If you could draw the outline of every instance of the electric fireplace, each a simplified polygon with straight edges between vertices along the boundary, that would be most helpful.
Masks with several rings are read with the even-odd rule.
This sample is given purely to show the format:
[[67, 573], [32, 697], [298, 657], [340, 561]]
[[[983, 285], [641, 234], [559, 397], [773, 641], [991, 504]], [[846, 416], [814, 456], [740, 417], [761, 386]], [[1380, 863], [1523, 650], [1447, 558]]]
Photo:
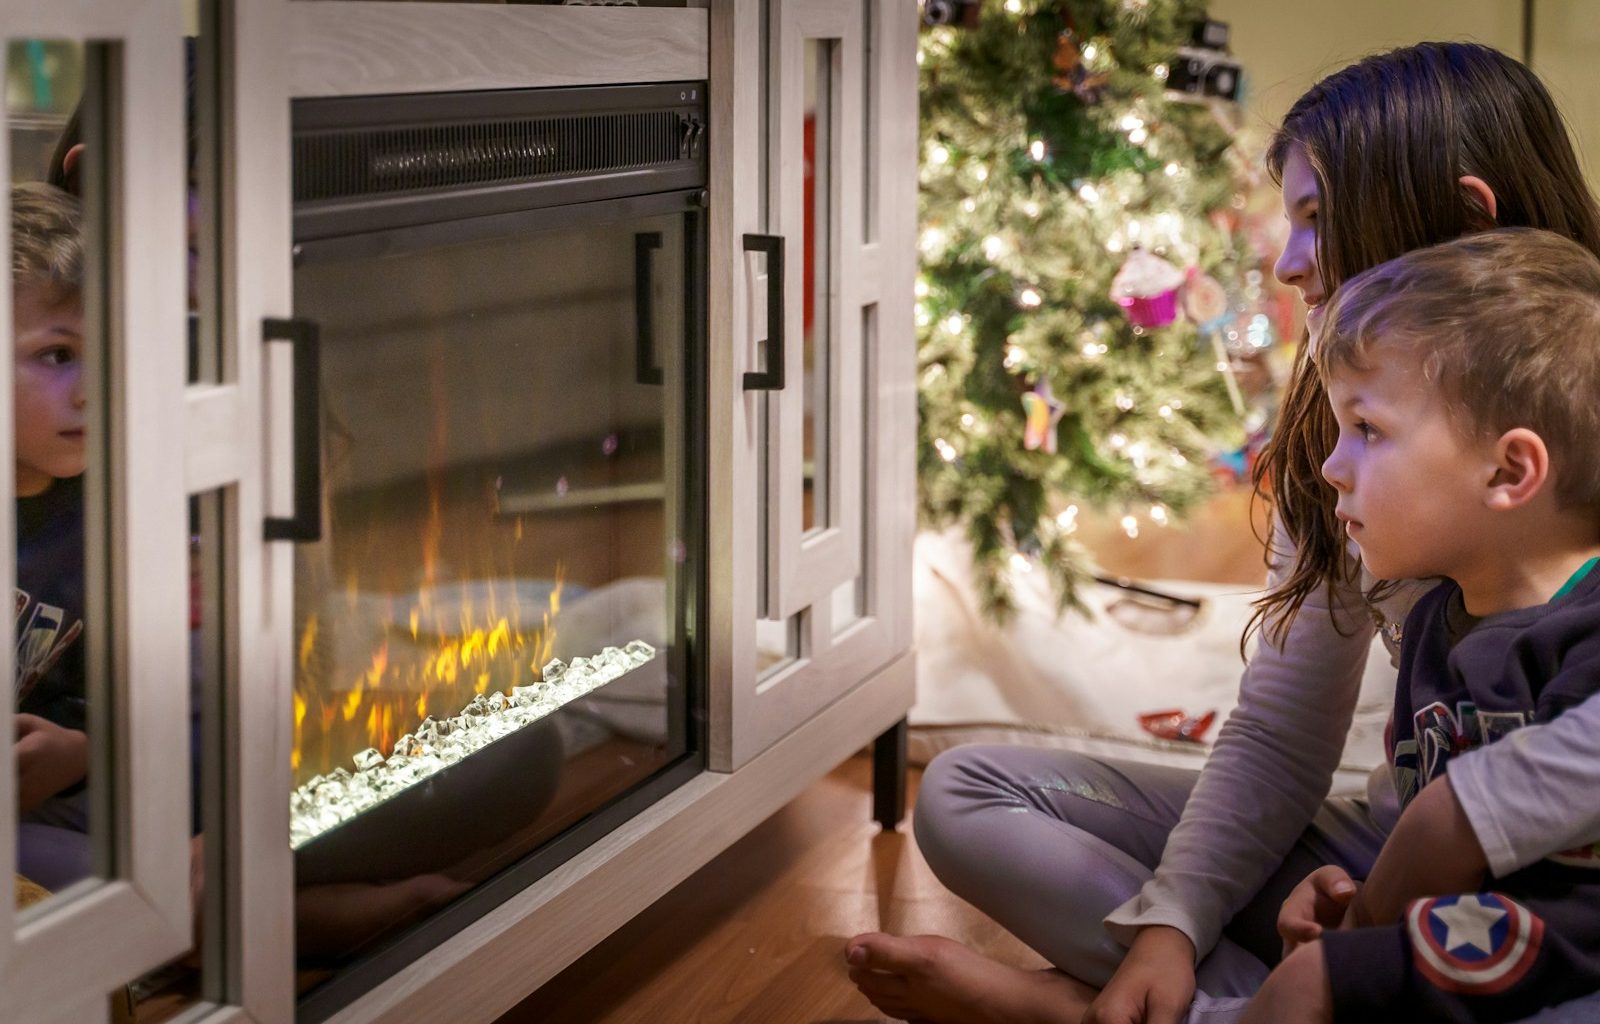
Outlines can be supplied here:
[[279, 326], [295, 353], [297, 514], [275, 528], [296, 541], [292, 844], [295, 857], [302, 1020], [321, 1020], [703, 768], [703, 670], [695, 640], [704, 600], [705, 87], [685, 84], [299, 100], [294, 107], [294, 320]]

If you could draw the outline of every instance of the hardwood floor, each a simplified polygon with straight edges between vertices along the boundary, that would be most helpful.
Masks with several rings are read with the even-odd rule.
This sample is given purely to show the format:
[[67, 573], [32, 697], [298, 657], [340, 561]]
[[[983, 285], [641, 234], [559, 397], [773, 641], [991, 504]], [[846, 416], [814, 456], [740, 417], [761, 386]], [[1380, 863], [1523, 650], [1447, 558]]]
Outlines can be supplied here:
[[[883, 833], [871, 819], [870, 759], [858, 755], [818, 782], [762, 825], [500, 1019], [499, 1024], [873, 1024], [885, 1020], [850, 986], [842, 956], [847, 937], [866, 930], [947, 934], [1018, 966], [1044, 967], [1043, 959], [939, 885], [916, 849], [908, 819], [896, 833]], [[908, 786], [913, 800], [921, 774], [914, 769]]]

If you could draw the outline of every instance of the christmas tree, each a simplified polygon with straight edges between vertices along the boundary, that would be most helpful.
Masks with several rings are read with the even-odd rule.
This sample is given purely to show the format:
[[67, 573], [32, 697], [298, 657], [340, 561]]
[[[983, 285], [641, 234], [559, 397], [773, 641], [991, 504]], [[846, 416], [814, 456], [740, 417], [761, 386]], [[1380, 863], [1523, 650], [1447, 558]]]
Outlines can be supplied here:
[[922, 76], [921, 271], [917, 285], [921, 430], [918, 458], [923, 520], [932, 525], [964, 523], [972, 545], [979, 601], [1002, 621], [1013, 610], [1007, 567], [1039, 565], [1049, 574], [1064, 611], [1093, 570], [1087, 554], [1072, 538], [1080, 503], [1122, 516], [1129, 529], [1141, 520], [1164, 524], [1210, 492], [1210, 456], [1239, 446], [1245, 435], [1243, 404], [1226, 370], [1222, 338], [1238, 339], [1246, 273], [1257, 295], [1260, 263], [1237, 229], [1245, 164], [1216, 105], [1178, 100], [1167, 89], [1168, 70], [1204, 15], [1202, 0], [985, 0], [972, 27], [940, 26], [924, 30], [919, 51]]

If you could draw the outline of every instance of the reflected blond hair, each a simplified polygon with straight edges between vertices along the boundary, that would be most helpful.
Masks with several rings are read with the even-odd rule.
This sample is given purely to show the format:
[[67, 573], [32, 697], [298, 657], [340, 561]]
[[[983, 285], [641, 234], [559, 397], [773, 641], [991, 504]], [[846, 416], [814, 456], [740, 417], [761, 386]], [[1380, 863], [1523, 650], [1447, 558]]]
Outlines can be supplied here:
[[15, 184], [11, 190], [11, 269], [14, 283], [39, 282], [49, 285], [59, 302], [80, 295], [83, 281], [84, 257], [79, 203], [75, 197], [60, 189], [42, 182]]

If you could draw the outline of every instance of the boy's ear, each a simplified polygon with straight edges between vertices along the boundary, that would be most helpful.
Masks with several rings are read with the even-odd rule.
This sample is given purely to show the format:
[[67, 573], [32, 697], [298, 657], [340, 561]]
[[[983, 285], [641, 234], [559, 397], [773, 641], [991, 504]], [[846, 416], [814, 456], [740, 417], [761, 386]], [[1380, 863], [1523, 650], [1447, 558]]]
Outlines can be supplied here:
[[1518, 427], [1506, 432], [1495, 443], [1495, 471], [1489, 482], [1485, 500], [1490, 510], [1501, 511], [1514, 509], [1527, 504], [1543, 489], [1549, 479], [1551, 470], [1548, 450], [1542, 438], [1532, 430]]
[[1481, 215], [1470, 226], [1471, 230], [1477, 231], [1494, 229], [1497, 225], [1497, 199], [1491, 187], [1481, 178], [1471, 175], [1464, 175], [1457, 179], [1470, 205]]
[[82, 143], [77, 143], [68, 149], [62, 160], [62, 173], [70, 175], [84, 152], [86, 146]]

